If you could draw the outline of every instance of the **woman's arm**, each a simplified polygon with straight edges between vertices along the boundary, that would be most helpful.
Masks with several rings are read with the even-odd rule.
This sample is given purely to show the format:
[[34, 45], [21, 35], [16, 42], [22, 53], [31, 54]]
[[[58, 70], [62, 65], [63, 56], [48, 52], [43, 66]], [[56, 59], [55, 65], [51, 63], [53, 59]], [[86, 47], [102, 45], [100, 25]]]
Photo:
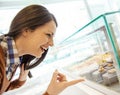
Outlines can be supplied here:
[[46, 91], [43, 95], [49, 95]]
[[30, 70], [24, 70], [24, 65], [23, 63], [21, 67], [20, 65], [20, 73], [19, 78], [11, 82], [8, 88], [8, 90], [10, 90], [15, 89], [20, 87], [26, 82], [29, 71]]

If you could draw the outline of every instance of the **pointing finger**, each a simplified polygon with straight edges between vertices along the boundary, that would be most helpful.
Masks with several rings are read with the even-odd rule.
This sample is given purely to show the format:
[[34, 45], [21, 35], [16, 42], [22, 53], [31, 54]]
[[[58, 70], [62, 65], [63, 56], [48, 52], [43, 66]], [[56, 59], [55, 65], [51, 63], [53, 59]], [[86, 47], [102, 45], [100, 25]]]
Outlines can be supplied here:
[[85, 81], [84, 79], [77, 79], [79, 80], [74, 80], [67, 82], [66, 83], [67, 88], [69, 86], [71, 86], [77, 84], [77, 83]]

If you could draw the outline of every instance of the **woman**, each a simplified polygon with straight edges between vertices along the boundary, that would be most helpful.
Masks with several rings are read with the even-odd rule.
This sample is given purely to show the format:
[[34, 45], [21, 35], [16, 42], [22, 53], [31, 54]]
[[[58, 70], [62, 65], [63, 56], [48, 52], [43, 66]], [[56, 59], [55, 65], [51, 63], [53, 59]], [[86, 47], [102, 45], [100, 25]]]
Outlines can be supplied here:
[[[13, 90], [13, 89], [21, 87], [25, 82], [27, 78], [27, 75], [30, 74], [29, 69], [36, 66], [44, 59], [49, 47], [54, 45], [53, 41], [53, 37], [56, 31], [57, 23], [55, 18], [53, 14], [52, 14], [44, 7], [40, 5], [31, 5], [29, 6], [28, 6], [23, 9], [16, 15], [11, 24], [8, 34], [2, 35], [0, 38], [0, 94], [9, 90]], [[51, 81], [46, 91], [43, 95], [57, 95], [67, 87], [71, 85], [73, 85], [79, 82], [83, 81], [83, 79], [75, 80], [69, 82], [66, 80], [66, 76], [60, 73], [56, 70], [53, 74], [52, 80]], [[13, 81], [12, 79], [16, 70], [19, 66], [20, 67], [20, 71], [19, 78]], [[29, 64], [34, 58], [38, 59], [31, 65]]]

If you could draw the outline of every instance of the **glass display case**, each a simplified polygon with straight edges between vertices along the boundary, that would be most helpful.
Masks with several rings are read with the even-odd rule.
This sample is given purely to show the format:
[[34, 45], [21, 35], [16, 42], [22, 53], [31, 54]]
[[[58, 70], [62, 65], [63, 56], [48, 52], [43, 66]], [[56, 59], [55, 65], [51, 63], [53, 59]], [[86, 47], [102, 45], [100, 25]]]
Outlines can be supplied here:
[[[97, 89], [95, 85], [87, 84], [89, 86], [96, 89], [96, 90], [100, 90], [100, 86], [103, 87], [107, 88], [118, 93], [120, 93], [120, 84], [119, 86], [120, 78], [120, 11], [115, 11], [117, 12], [111, 12], [103, 14], [94, 19], [90, 22], [84, 26], [72, 35], [70, 36], [66, 39], [60, 44], [56, 54], [56, 60], [63, 60], [64, 64], [61, 64], [62, 68], [69, 73], [74, 76], [85, 77], [90, 82], [95, 84], [100, 85]], [[102, 90], [101, 91], [107, 95], [106, 93], [109, 93]]]

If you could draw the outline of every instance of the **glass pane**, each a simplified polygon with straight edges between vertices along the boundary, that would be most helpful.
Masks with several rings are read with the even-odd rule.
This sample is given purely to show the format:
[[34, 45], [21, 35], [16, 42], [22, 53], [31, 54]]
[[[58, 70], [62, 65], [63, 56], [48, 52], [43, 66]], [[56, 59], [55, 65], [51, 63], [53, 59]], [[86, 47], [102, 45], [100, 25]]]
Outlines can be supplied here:
[[[120, 26], [119, 20], [120, 22], [120, 12], [110, 12], [112, 13], [107, 13], [99, 16], [85, 26], [80, 29], [75, 33], [69, 37], [62, 43], [61, 44], [60, 52], [65, 51], [69, 51], [69, 57], [67, 56], [65, 56], [64, 61], [65, 63], [69, 63], [68, 62], [70, 63], [62, 68], [71, 74], [71, 75], [81, 77], [86, 77], [86, 79], [93, 83], [99, 84], [101, 86], [109, 89], [113, 91], [118, 92], [120, 93], [120, 89], [117, 89], [120, 87], [119, 82], [119, 76], [120, 72], [119, 67], [119, 56], [120, 38], [119, 40], [120, 33], [119, 24]], [[87, 84], [87, 85], [100, 91], [100, 88], [95, 88], [96, 86], [91, 85]], [[62, 56], [66, 55], [64, 52]], [[106, 93], [104, 90], [103, 93]]]

